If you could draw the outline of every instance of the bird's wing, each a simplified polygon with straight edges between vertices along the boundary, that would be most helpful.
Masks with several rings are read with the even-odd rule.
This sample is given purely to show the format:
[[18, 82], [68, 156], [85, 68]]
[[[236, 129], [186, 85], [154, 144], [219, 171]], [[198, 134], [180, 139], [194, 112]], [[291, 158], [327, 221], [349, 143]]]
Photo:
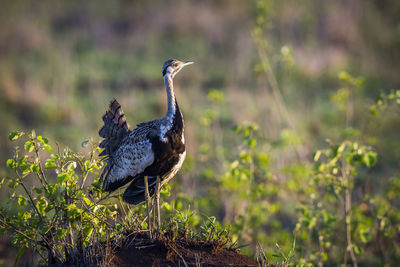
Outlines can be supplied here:
[[157, 134], [157, 127], [156, 123], [148, 124], [144, 123], [127, 134], [116, 150], [107, 158], [107, 165], [102, 174], [102, 179], [104, 178], [103, 190], [112, 191], [124, 185], [139, 175], [144, 172], [144, 170], [154, 162], [154, 153], [152, 149], [151, 137]]
[[146, 167], [150, 166], [154, 160], [154, 155], [152, 149], [152, 145], [149, 140], [145, 140], [136, 143], [126, 144], [122, 144], [115, 152], [107, 162], [110, 166], [106, 173], [104, 182], [103, 189], [107, 191], [112, 191], [126, 184], [136, 176], [140, 174], [144, 171]]

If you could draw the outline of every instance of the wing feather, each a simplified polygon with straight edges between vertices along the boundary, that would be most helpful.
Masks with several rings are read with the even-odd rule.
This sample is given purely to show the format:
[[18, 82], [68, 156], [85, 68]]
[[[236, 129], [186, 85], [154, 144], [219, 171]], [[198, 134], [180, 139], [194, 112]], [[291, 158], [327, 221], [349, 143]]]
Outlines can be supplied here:
[[[106, 191], [113, 191], [125, 185], [143, 173], [146, 168], [154, 162], [154, 154], [152, 147], [151, 138], [158, 134], [159, 130], [160, 120], [155, 120], [147, 122], [141, 123], [134, 129], [128, 132], [121, 141], [118, 146], [106, 159], [107, 164], [101, 175], [101, 183], [104, 178], [103, 188]], [[114, 116], [115, 122], [121, 123], [125, 125], [123, 120], [122, 122], [121, 117]]]
[[152, 150], [152, 145], [149, 140], [144, 140], [139, 142], [133, 143], [126, 142], [121, 145], [110, 158], [109, 160], [113, 162], [104, 180], [103, 189], [107, 191], [112, 191], [124, 185], [130, 181], [135, 177], [140, 174], [149, 166], [154, 162], [154, 154]]

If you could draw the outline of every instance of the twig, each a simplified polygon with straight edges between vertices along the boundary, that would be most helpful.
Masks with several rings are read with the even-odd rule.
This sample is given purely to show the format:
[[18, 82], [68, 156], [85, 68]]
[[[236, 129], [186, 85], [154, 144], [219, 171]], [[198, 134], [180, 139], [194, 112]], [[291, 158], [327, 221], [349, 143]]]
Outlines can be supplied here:
[[[39, 153], [39, 149], [36, 145], [36, 142], [34, 142], [35, 146], [35, 154], [38, 160], [39, 171], [40, 175], [38, 175], [39, 179], [42, 184], [47, 193], [47, 187], [49, 185], [47, 180], [44, 174], [43, 168], [41, 162], [40, 156]], [[45, 186], [43, 185], [42, 178], [43, 180], [47, 186]]]
[[38, 210], [32, 198], [31, 194], [30, 194], [22, 181], [22, 179], [19, 173], [17, 172], [19, 171], [14, 172], [17, 174], [21, 185], [23, 188], [26, 194], [29, 198], [32, 206], [36, 211], [36, 213], [37, 213], [39, 217], [41, 222], [43, 221], [43, 217], [42, 216]]
[[186, 267], [188, 267], [188, 265], [182, 255], [177, 252], [169, 243], [168, 246], [173, 249], [176, 254], [180, 257], [182, 261], [185, 266]]

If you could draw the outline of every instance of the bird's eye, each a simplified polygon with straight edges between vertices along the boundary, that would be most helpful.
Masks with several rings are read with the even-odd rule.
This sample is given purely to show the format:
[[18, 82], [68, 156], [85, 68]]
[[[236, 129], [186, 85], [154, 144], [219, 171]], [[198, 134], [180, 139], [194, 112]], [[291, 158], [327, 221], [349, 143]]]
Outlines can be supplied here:
[[174, 63], [174, 67], [178, 67], [178, 63]]

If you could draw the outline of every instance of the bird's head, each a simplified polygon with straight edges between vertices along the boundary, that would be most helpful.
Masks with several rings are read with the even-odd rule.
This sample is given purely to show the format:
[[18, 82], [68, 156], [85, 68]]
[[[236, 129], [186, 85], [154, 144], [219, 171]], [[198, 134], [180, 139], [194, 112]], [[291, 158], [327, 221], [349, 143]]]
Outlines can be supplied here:
[[175, 78], [174, 77], [183, 67], [195, 63], [190, 61], [183, 62], [175, 59], [171, 59], [169, 60], [168, 60], [163, 64], [162, 71], [163, 76], [169, 74], [171, 78]]

